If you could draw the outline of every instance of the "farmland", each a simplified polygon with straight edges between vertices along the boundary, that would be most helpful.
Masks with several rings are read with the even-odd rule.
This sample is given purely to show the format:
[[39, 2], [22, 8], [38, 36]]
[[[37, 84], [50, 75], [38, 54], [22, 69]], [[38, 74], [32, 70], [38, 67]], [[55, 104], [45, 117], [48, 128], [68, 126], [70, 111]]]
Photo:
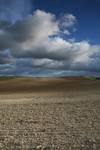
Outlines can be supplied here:
[[99, 150], [100, 148], [100, 92], [99, 94], [100, 88], [100, 80], [90, 80], [76, 77], [76, 78], [71, 77], [69, 78], [14, 78], [10, 80], [8, 79], [0, 81], [0, 149], [5, 150]]

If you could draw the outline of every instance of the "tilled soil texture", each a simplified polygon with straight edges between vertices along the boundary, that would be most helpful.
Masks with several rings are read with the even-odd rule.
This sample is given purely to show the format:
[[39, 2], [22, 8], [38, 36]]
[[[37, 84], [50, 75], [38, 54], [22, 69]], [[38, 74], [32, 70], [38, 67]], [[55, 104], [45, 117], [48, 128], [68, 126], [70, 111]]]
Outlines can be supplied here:
[[[0, 150], [99, 150], [100, 148], [100, 102], [99, 85], [99, 81], [91, 81], [85, 82], [87, 81], [82, 81], [79, 89], [79, 81], [70, 81], [71, 85], [68, 82], [68, 86], [64, 86], [64, 91], [54, 90], [54, 92], [51, 90], [50, 92], [50, 87], [48, 92], [40, 92], [40, 88], [38, 92], [19, 92], [21, 93], [15, 92], [11, 93], [11, 91], [7, 93], [1, 92], [0, 97]], [[87, 83], [88, 87], [83, 89], [82, 84], [86, 86]], [[72, 86], [72, 91], [69, 86]], [[75, 87], [76, 84], [76, 89]]]

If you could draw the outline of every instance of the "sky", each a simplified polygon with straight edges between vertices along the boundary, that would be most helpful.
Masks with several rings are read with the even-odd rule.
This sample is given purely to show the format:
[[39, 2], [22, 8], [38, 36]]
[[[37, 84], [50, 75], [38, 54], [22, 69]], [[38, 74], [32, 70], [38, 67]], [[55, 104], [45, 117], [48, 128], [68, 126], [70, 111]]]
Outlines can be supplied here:
[[62, 76], [100, 76], [100, 23], [100, 0], [93, 0], [89, 1], [85, 0], [27, 0], [0, 0], [0, 76]]

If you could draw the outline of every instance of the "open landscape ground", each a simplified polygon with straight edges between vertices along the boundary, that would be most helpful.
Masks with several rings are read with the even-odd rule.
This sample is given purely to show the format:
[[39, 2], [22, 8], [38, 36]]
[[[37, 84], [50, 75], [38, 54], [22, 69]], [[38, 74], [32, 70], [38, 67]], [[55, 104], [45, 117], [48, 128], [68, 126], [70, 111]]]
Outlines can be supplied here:
[[100, 150], [100, 80], [90, 80], [86, 78], [72, 77], [64, 78], [66, 77], [60, 78], [26, 78], [15, 78], [1, 79], [0, 82], [0, 150]]

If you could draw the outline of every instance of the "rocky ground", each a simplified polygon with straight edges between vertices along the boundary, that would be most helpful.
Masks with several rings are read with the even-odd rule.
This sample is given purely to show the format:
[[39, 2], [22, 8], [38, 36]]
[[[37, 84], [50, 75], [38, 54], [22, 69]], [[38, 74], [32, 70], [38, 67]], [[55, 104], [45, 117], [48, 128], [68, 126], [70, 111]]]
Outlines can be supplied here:
[[6, 101], [5, 100], [1, 101], [0, 108], [0, 150], [99, 150], [100, 148], [100, 101], [98, 97], [92, 97], [85, 100], [86, 96], [81, 100], [82, 96], [77, 96], [74, 100], [73, 97], [72, 97], [64, 95], [59, 96], [55, 95], [51, 96], [43, 96], [34, 95], [30, 101], [17, 102], [17, 100], [14, 102], [11, 101], [10, 103]]
[[[8, 93], [4, 93], [4, 91], [0, 93], [0, 150], [100, 150], [100, 95], [99, 90], [100, 92], [99, 82], [92, 81], [88, 83], [83, 81], [78, 83], [75, 81], [73, 86], [73, 82], [64, 85], [64, 92], [60, 92], [60, 87], [58, 93], [57, 91], [53, 92], [52, 89], [50, 93], [51, 87], [48, 86], [48, 91], [46, 91], [46, 86], [44, 91], [40, 92], [33, 92], [29, 93], [25, 92]], [[24, 88], [24, 83], [23, 86]], [[63, 88], [63, 83], [62, 86]]]

